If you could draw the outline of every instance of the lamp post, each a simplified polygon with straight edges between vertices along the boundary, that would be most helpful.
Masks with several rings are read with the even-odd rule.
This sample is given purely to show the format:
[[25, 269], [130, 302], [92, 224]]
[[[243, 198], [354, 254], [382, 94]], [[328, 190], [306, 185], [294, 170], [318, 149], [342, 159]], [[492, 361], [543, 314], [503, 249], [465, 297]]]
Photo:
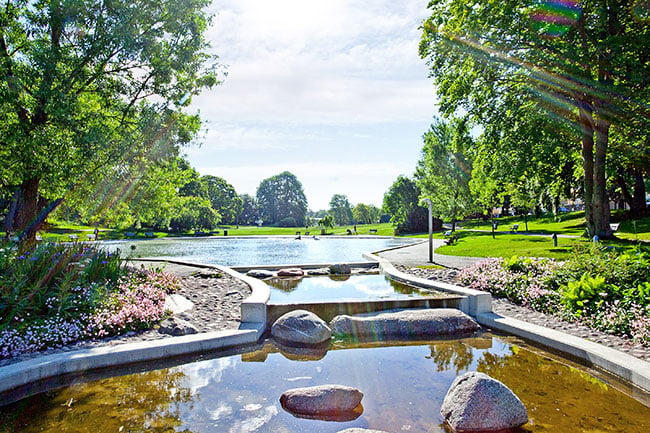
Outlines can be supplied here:
[[429, 262], [434, 264], [433, 255], [433, 239], [432, 235], [433, 231], [432, 210], [432, 201], [427, 198], [421, 200], [428, 204], [428, 223], [429, 245]]

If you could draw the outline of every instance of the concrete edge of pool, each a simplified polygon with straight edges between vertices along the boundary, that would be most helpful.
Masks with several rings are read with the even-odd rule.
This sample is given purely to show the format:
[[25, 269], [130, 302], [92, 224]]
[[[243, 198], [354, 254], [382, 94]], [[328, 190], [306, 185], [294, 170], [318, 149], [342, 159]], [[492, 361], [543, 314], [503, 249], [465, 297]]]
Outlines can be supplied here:
[[[0, 394], [40, 381], [59, 376], [96, 369], [121, 366], [141, 362], [202, 352], [225, 349], [257, 343], [266, 330], [267, 306], [270, 295], [270, 288], [261, 281], [241, 274], [227, 267], [169, 260], [164, 260], [171, 263], [216, 269], [243, 280], [251, 286], [252, 293], [241, 305], [242, 322], [239, 329], [173, 337], [152, 341], [101, 347], [47, 355], [0, 367]], [[463, 296], [458, 308], [476, 319], [481, 325], [517, 336], [570, 355], [586, 363], [600, 368], [646, 392], [650, 392], [650, 363], [608, 347], [557, 331], [491, 313], [491, 295], [485, 293], [452, 285], [414, 277], [399, 271], [388, 261], [369, 252], [365, 257], [378, 263], [384, 274], [393, 279], [409, 284], [449, 292]]]

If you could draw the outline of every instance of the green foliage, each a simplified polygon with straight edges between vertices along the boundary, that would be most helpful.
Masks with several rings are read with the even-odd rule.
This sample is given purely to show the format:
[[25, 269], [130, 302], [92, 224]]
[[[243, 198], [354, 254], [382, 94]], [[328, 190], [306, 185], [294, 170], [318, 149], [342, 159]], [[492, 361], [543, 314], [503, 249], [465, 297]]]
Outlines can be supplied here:
[[237, 194], [233, 186], [223, 179], [215, 176], [206, 175], [201, 177], [201, 181], [206, 185], [209, 199], [213, 209], [221, 215], [223, 224], [232, 224], [236, 223], [238, 218], [242, 211], [243, 207], [243, 200]]
[[[605, 278], [599, 276], [593, 277], [586, 272], [577, 280], [570, 281], [561, 289], [562, 298], [562, 302], [566, 304], [574, 313], [576, 317], [580, 317], [583, 313], [586, 306], [589, 302], [596, 302], [592, 307], [597, 309], [601, 307], [604, 301], [603, 297], [606, 293], [607, 288], [605, 282]], [[616, 286], [610, 286], [613, 288]]]
[[278, 227], [296, 227], [297, 225], [295, 219], [292, 217], [285, 217], [278, 222]]
[[323, 227], [325, 229], [329, 228], [330, 229], [334, 228], [335, 221], [333, 216], [328, 214], [321, 218], [319, 222], [319, 226]]
[[334, 194], [331, 199], [329, 203], [330, 207], [329, 214], [333, 216], [334, 220], [337, 225], [345, 225], [353, 223], [353, 217], [352, 208], [347, 196], [340, 194]]
[[378, 223], [381, 212], [380, 209], [373, 205], [367, 205], [362, 203], [358, 203], [352, 210], [354, 219], [357, 224], [367, 224]]
[[466, 120], [454, 119], [448, 122], [438, 119], [431, 126], [430, 130], [424, 134], [424, 145], [421, 158], [418, 163], [415, 176], [417, 184], [421, 190], [421, 195], [431, 199], [433, 214], [443, 219], [454, 222], [475, 212], [477, 208], [475, 201], [469, 187], [471, 176], [473, 160], [472, 151], [472, 140], [469, 134], [469, 127]]
[[73, 312], [77, 315], [89, 312], [106, 291], [106, 285], [115, 283], [129, 272], [117, 254], [112, 254], [93, 246], [82, 243], [66, 244], [43, 243], [31, 250], [20, 253], [15, 247], [7, 245], [0, 249], [0, 330], [10, 325], [18, 326], [26, 319], [44, 316], [53, 311], [59, 316], [66, 317]]
[[414, 181], [407, 177], [403, 176], [399, 176], [384, 195], [383, 204], [383, 210], [391, 216], [391, 221], [398, 230], [405, 233], [423, 232], [428, 230], [428, 210], [419, 205], [421, 190]]
[[[132, 2], [34, 1], [8, 2], [0, 9], [0, 115], [3, 120], [0, 130], [2, 164], [0, 186], [16, 194], [18, 207], [14, 217], [6, 219], [7, 227], [30, 238], [51, 211], [73, 190], [86, 188], [92, 192], [88, 197], [104, 196], [108, 189], [115, 188], [117, 200], [131, 189], [131, 183], [122, 179], [122, 174], [145, 161], [160, 161], [176, 155], [179, 147], [190, 142], [200, 127], [198, 116], [184, 114], [182, 110], [203, 88], [218, 84], [215, 58], [206, 52], [208, 45], [203, 35], [210, 20], [203, 10], [210, 3], [205, 0], [162, 0], [158, 2], [139, 2], [135, 8]], [[110, 201], [104, 209], [113, 209], [115, 203]]]
[[256, 197], [260, 216], [266, 225], [276, 224], [284, 218], [289, 217], [294, 218], [298, 226], [304, 226], [307, 209], [307, 200], [302, 185], [292, 173], [286, 171], [278, 175], [262, 180], [257, 190]]

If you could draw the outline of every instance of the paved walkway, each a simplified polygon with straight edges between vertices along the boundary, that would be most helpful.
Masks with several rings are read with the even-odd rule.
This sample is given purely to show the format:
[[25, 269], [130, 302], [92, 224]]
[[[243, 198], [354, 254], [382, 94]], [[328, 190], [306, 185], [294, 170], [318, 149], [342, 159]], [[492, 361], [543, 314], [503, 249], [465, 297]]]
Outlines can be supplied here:
[[445, 240], [439, 239], [433, 239], [434, 254], [433, 255], [433, 264], [429, 260], [429, 240], [415, 245], [394, 249], [380, 253], [379, 256], [389, 261], [394, 264], [409, 266], [425, 266], [435, 264], [450, 268], [460, 269], [471, 265], [486, 259], [479, 257], [470, 257], [454, 256], [435, 254], [435, 249], [443, 245]]

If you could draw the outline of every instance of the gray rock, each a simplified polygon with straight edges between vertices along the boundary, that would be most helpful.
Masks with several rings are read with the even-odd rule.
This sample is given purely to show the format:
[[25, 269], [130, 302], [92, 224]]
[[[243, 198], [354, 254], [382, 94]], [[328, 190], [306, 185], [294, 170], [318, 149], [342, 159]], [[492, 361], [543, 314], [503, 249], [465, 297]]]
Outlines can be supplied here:
[[469, 372], [456, 378], [447, 393], [441, 407], [441, 414], [450, 427], [459, 432], [486, 431], [496, 431], [516, 428], [524, 424], [528, 421], [527, 411], [520, 399], [506, 386], [501, 382], [485, 374], [477, 372]]
[[363, 395], [361, 391], [355, 388], [339, 385], [323, 385], [314, 387], [298, 388], [285, 391], [280, 398], [281, 405], [287, 411], [297, 415], [315, 416], [342, 415], [354, 412], [356, 408], [360, 405]]
[[286, 343], [317, 344], [323, 343], [330, 340], [332, 332], [329, 326], [315, 314], [304, 310], [294, 310], [283, 315], [275, 321], [271, 328], [271, 333], [274, 338]]
[[275, 274], [273, 271], [260, 269], [251, 269], [245, 274], [248, 276], [261, 279], [273, 277]]
[[449, 335], [473, 332], [481, 328], [471, 317], [455, 309], [436, 308], [434, 309], [414, 309], [392, 310], [351, 316], [345, 315], [336, 316], [330, 323], [333, 335], [353, 335], [359, 337], [407, 337]]
[[350, 274], [351, 272], [351, 266], [348, 264], [333, 264], [328, 267], [331, 274]]
[[179, 336], [193, 334], [199, 333], [196, 327], [190, 323], [178, 317], [172, 317], [167, 319], [160, 323], [159, 332], [165, 334], [175, 336]]
[[164, 309], [172, 312], [172, 314], [179, 314], [186, 311], [191, 310], [194, 306], [193, 302], [181, 295], [177, 294], [171, 294], [166, 297], [165, 302]]
[[302, 269], [298, 268], [284, 268], [286, 269], [281, 269], [277, 271], [277, 276], [282, 277], [299, 277], [304, 275], [304, 271]]
[[307, 275], [318, 276], [329, 275], [329, 269], [325, 268], [320, 268], [316, 269], [311, 269], [306, 271]]
[[388, 432], [381, 430], [370, 429], [358, 428], [348, 428], [337, 432], [340, 433], [388, 433]]

